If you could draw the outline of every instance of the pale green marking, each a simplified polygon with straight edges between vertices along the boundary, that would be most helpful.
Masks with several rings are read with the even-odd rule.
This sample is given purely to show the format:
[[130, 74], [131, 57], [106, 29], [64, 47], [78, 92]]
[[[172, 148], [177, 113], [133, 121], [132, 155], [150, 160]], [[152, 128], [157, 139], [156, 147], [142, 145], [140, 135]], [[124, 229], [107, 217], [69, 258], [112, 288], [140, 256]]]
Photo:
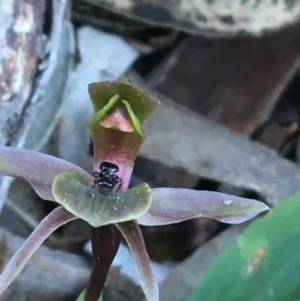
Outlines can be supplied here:
[[145, 139], [145, 135], [142, 128], [140, 121], [134, 113], [131, 107], [131, 106], [128, 101], [124, 100], [122, 100], [123, 104], [125, 105], [131, 119], [133, 125], [136, 131], [143, 139], [143, 140]]
[[92, 130], [92, 127], [98, 122], [100, 122], [110, 109], [115, 105], [119, 98], [119, 95], [114, 95], [109, 101], [102, 109], [97, 112], [90, 122], [89, 125], [90, 130]]
[[125, 83], [126, 84], [131, 85], [130, 81], [126, 78], [124, 76], [120, 81], [121, 83]]
[[[85, 301], [85, 290], [82, 291], [82, 292], [76, 300], [77, 301]], [[98, 300], [99, 301], [103, 301], [102, 294], [101, 292], [101, 295]]]

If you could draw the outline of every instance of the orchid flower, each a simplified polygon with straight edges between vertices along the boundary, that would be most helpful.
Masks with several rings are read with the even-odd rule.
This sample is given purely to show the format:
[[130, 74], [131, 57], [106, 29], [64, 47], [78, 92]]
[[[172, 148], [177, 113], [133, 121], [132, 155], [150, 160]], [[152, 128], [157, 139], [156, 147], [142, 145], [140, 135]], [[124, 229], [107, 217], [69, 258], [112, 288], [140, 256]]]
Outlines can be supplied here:
[[173, 188], [150, 188], [145, 182], [129, 189], [128, 188], [134, 163], [138, 151], [145, 137], [142, 126], [155, 110], [159, 103], [140, 90], [125, 82], [104, 82], [89, 84], [89, 93], [96, 112], [89, 125], [94, 144], [94, 163], [92, 175], [81, 168], [64, 160], [48, 155], [28, 150], [11, 147], [0, 147], [0, 173], [6, 176], [12, 176], [27, 181], [42, 199], [56, 202], [61, 205], [44, 218], [8, 263], [0, 276], [0, 296], [19, 273], [36, 250], [55, 229], [79, 217], [89, 223], [92, 227], [91, 239], [94, 263], [88, 286], [76, 300], [91, 301], [103, 300], [101, 293], [111, 264], [119, 247], [122, 235], [125, 238], [136, 262], [143, 290], [148, 301], [159, 301], [158, 286], [153, 276], [148, 255], [139, 225], [155, 226], [171, 224], [198, 217], [206, 217], [215, 219], [225, 223], [236, 224], [246, 221], [269, 208], [259, 201], [215, 192]]

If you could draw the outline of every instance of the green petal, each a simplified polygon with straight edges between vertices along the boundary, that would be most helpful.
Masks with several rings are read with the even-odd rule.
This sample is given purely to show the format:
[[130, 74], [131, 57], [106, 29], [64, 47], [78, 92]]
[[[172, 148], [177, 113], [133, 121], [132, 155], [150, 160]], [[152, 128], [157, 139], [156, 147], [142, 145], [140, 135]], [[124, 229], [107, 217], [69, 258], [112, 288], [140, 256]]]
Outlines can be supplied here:
[[122, 193], [107, 191], [101, 193], [95, 189], [87, 186], [83, 183], [79, 174], [72, 172], [66, 172], [58, 175], [54, 180], [52, 187], [52, 192], [57, 202], [66, 208], [70, 212], [86, 221], [94, 227], [102, 226], [107, 224], [123, 222], [129, 220], [135, 219], [147, 212], [152, 202], [152, 196], [150, 187], [145, 183], [136, 186]]
[[146, 93], [125, 82], [119, 82], [107, 81], [105, 82], [93, 83], [88, 86], [90, 97], [91, 97], [95, 112], [100, 111], [114, 96], [118, 95], [121, 97], [118, 99], [126, 100], [130, 105], [136, 117], [139, 121], [142, 124], [147, 121], [152, 114], [156, 109], [159, 103], [159, 102], [155, 100]]

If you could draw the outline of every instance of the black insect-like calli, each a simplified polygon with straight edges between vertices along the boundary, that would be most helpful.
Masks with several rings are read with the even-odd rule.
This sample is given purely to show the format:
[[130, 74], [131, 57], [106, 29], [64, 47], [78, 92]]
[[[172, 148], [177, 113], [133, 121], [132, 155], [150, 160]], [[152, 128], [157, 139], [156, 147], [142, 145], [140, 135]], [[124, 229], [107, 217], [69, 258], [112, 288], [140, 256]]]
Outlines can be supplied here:
[[96, 183], [102, 188], [108, 189], [112, 190], [115, 186], [116, 184], [121, 183], [121, 179], [116, 173], [119, 169], [117, 165], [110, 162], [104, 162], [100, 164], [100, 172], [94, 172], [93, 175], [95, 178], [95, 183]]

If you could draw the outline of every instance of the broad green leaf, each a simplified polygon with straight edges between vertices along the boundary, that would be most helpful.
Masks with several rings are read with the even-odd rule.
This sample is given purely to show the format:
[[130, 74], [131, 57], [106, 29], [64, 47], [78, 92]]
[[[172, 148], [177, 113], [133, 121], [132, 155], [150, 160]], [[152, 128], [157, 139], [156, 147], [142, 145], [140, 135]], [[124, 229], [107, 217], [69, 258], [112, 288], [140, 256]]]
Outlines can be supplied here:
[[19, 148], [2, 146], [0, 149], [0, 174], [7, 176], [12, 176], [29, 182], [36, 192], [42, 199], [55, 201], [51, 191], [54, 178], [59, 174], [66, 171], [74, 171], [80, 174], [85, 183], [89, 184], [93, 180], [92, 176], [81, 168], [71, 163], [53, 156], [29, 150]]
[[56, 202], [58, 202], [70, 212], [86, 221], [94, 227], [98, 227], [109, 224], [123, 222], [129, 220], [135, 219], [146, 213], [151, 204], [152, 198], [150, 187], [145, 183], [140, 184], [122, 193], [107, 191], [100, 192], [84, 184], [79, 174], [71, 172], [60, 173], [54, 180], [52, 192], [55, 197]]
[[206, 217], [218, 220], [225, 223], [236, 224], [249, 220], [260, 213], [269, 209], [269, 207], [263, 203], [253, 199], [244, 198], [212, 191], [202, 191], [178, 188], [153, 188], [152, 193], [153, 201], [149, 210], [146, 214], [138, 218], [139, 224], [148, 226], [163, 225], [177, 223], [189, 219], [200, 217]]
[[227, 301], [293, 301], [300, 300], [300, 220], [299, 216], [300, 208], [300, 193], [297, 193], [288, 200], [272, 209], [272, 211], [265, 217], [252, 223], [241, 235], [236, 245], [229, 247], [218, 257], [187, 301], [214, 301], [218, 300]]

